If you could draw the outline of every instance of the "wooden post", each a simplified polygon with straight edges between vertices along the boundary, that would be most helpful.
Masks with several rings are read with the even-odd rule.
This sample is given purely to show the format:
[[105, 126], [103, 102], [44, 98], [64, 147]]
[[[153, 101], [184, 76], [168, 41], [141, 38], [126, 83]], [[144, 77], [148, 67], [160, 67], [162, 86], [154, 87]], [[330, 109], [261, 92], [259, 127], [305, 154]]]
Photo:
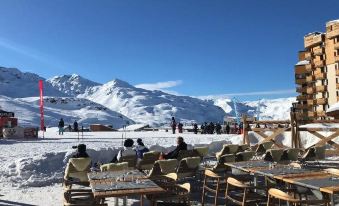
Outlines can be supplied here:
[[243, 144], [250, 144], [248, 140], [248, 125], [249, 127], [247, 120], [247, 116], [245, 115], [242, 116], [243, 126]]

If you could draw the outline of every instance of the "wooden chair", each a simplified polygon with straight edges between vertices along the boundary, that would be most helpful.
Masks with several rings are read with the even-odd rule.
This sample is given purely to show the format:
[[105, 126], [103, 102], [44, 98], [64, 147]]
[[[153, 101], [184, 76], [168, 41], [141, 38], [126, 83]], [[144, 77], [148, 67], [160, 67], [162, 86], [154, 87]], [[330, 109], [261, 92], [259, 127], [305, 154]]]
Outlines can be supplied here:
[[304, 154], [303, 153], [302, 160], [307, 161], [311, 161], [320, 160], [325, 158], [325, 153], [326, 149], [325, 146], [315, 146], [308, 148]]
[[238, 152], [243, 152], [249, 149], [250, 149], [250, 145], [248, 144], [241, 144], [243, 145], [239, 145]]
[[152, 152], [148, 152], [144, 153], [143, 158], [144, 159], [139, 160], [137, 164], [137, 168], [140, 170], [145, 171], [150, 171], [153, 167], [154, 163], [159, 159], [160, 154], [159, 152], [151, 151]]
[[242, 206], [249, 205], [253, 205], [254, 203], [263, 202], [265, 201], [265, 197], [254, 192], [252, 191], [255, 189], [259, 189], [259, 187], [256, 187], [248, 185], [234, 178], [230, 177], [227, 180], [227, 185], [225, 194], [226, 200], [227, 201], [228, 200], [238, 205]]
[[90, 172], [91, 163], [91, 159], [89, 158], [70, 158], [68, 162], [65, 170], [63, 183], [64, 187], [68, 188], [69, 189], [71, 188], [73, 184], [78, 185], [89, 186], [89, 182], [88, 178], [87, 173]]
[[194, 149], [199, 156], [200, 156], [202, 161], [204, 160], [204, 156], [205, 157], [208, 155], [209, 149], [208, 147], [197, 147], [193, 149], [193, 151]]
[[102, 165], [100, 167], [101, 172], [108, 171], [119, 171], [128, 170], [128, 164], [127, 162], [124, 162], [120, 163], [113, 163]]
[[132, 155], [128, 156], [122, 156], [119, 161], [120, 163], [125, 162], [129, 163], [128, 164], [128, 169], [131, 169], [132, 170], [136, 168], [137, 160], [137, 156], [135, 155]]
[[225, 144], [227, 145], [223, 145], [223, 147], [221, 151], [216, 153], [216, 157], [218, 161], [219, 160], [221, 156], [228, 154], [236, 154], [238, 150], [239, 146], [240, 145], [231, 145], [231, 144], [229, 145]]
[[288, 160], [293, 161], [297, 161], [299, 156], [299, 154], [301, 150], [297, 148], [289, 148], [291, 149], [286, 149], [285, 151], [287, 155]]
[[271, 149], [274, 143], [271, 141], [266, 141], [261, 143], [260, 143], [256, 149], [256, 153], [257, 155], [261, 155], [265, 154], [267, 150]]
[[164, 179], [164, 175], [166, 175], [170, 173], [176, 172], [178, 161], [174, 159], [171, 159], [167, 160], [159, 160], [154, 163], [153, 167], [150, 172], [148, 176], [150, 179], [154, 180], [161, 179], [159, 180]]
[[290, 204], [291, 205], [296, 205], [294, 206], [301, 205], [327, 205], [329, 204], [329, 200], [303, 200], [297, 199], [287, 193], [277, 189], [273, 188], [270, 188], [268, 192], [267, 206], [271, 206], [276, 205], [275, 201], [273, 200], [278, 200], [278, 205], [281, 205], [281, 201], [284, 201]]
[[265, 155], [264, 160], [269, 161], [278, 162], [282, 160], [282, 157], [284, 153], [284, 149], [271, 149], [267, 150]]
[[206, 169], [204, 175], [205, 175], [204, 179], [202, 195], [202, 206], [204, 206], [205, 202], [205, 196], [206, 192], [212, 193], [214, 196], [214, 205], [216, 206], [217, 204], [218, 199], [219, 195], [221, 192], [225, 192], [226, 186], [226, 177], [218, 174], [211, 170]]
[[165, 193], [150, 195], [146, 195], [146, 199], [150, 200], [152, 206], [155, 206], [159, 204], [164, 205], [173, 206], [178, 205], [182, 206], [186, 205], [190, 206], [190, 198], [189, 196], [191, 191], [191, 187], [189, 183], [184, 183], [186, 184], [160, 184], [160, 186], [167, 191]]
[[183, 159], [189, 157], [198, 157], [201, 155], [195, 150], [182, 150], [180, 151], [179, 151], [177, 159], [179, 162]]
[[194, 177], [198, 171], [201, 160], [200, 157], [187, 157], [189, 158], [185, 158], [180, 161], [177, 169], [175, 173], [170, 173], [164, 176], [167, 178], [171, 181], [177, 181], [184, 178], [189, 177]]

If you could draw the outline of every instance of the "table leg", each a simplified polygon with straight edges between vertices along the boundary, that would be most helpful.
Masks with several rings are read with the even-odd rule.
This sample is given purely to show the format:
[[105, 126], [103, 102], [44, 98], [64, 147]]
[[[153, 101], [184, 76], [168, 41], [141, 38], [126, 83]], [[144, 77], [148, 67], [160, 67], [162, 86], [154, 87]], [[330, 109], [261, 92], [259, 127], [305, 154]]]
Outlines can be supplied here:
[[126, 196], [124, 197], [123, 198], [123, 206], [127, 206], [127, 196]]
[[335, 206], [335, 203], [334, 194], [330, 194], [331, 204], [333, 206]]
[[143, 196], [144, 195], [141, 195], [140, 200], [140, 206], [143, 206], [144, 205]]

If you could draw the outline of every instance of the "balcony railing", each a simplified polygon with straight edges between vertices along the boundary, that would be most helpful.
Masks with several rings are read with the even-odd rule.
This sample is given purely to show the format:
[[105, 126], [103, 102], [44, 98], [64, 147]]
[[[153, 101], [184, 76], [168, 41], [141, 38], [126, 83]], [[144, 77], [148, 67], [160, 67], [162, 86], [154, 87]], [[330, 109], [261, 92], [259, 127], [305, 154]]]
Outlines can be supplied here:
[[335, 62], [339, 62], [339, 55], [338, 55], [334, 57]]
[[315, 102], [316, 105], [322, 105], [327, 104], [327, 99], [325, 98], [319, 98], [321, 99], [316, 99]]
[[297, 100], [302, 101], [306, 101], [308, 98], [308, 96], [304, 95], [299, 95], [298, 97], [297, 95]]
[[297, 87], [296, 90], [296, 92], [301, 93], [307, 92], [306, 91], [306, 87]]
[[339, 89], [339, 83], [336, 84], [336, 89]]
[[308, 105], [314, 105], [314, 100], [312, 99], [308, 99], [307, 102]]
[[315, 62], [314, 60], [314, 65], [316, 68], [320, 68], [325, 66], [325, 61], [323, 60], [316, 60]]
[[323, 92], [327, 91], [327, 86], [323, 86], [325, 85], [321, 86], [316, 86], [315, 89], [316, 92]]
[[305, 55], [305, 59], [307, 60], [311, 60], [312, 58], [312, 53], [310, 52], [306, 52]]
[[314, 75], [316, 81], [317, 80], [321, 80], [326, 79], [326, 73], [322, 73]]
[[317, 45], [322, 43], [323, 41], [323, 34], [314, 34], [304, 37], [304, 44], [305, 48], [309, 48], [309, 47]]
[[317, 111], [316, 113], [317, 117], [325, 117], [326, 115], [325, 111]]
[[316, 116], [315, 113], [316, 112], [310, 111], [308, 113], [308, 117], [315, 117]]
[[298, 84], [301, 85], [306, 83], [306, 79], [304, 78], [300, 79], [296, 79], [295, 81], [297, 85]]
[[315, 81], [315, 77], [312, 75], [310, 75], [306, 77], [306, 82], [311, 82]]
[[306, 104], [298, 104], [297, 103], [296, 108], [301, 110], [308, 109], [311, 107], [310, 105]]
[[305, 67], [307, 72], [311, 72], [313, 67], [313, 65], [312, 64], [309, 64], [305, 65]]
[[323, 55], [325, 52], [325, 48], [323, 47], [317, 47], [319, 48], [315, 48], [313, 51], [314, 55], [318, 55], [316, 56]]
[[313, 94], [315, 92], [315, 88], [313, 87], [308, 87], [306, 92], [308, 93], [306, 94]]
[[339, 76], [339, 69], [337, 69], [336, 72], [336, 76]]

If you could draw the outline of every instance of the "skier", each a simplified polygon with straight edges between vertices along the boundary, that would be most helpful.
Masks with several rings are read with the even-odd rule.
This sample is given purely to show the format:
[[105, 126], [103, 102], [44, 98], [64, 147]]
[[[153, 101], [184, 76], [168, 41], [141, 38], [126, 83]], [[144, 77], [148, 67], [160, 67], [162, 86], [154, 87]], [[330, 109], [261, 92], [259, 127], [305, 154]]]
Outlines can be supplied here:
[[64, 129], [64, 122], [63, 118], [61, 118], [58, 124], [59, 131], [59, 135], [63, 135]]
[[178, 131], [179, 133], [183, 133], [183, 124], [180, 122], [179, 121], [178, 127]]
[[73, 124], [73, 128], [75, 132], [78, 132], [79, 130], [77, 121], [75, 120]]
[[198, 132], [198, 127], [197, 123], [194, 123], [193, 128], [194, 135], [195, 134], [199, 133]]
[[172, 117], [171, 126], [173, 134], [175, 134], [176, 128], [177, 125], [174, 117]]

